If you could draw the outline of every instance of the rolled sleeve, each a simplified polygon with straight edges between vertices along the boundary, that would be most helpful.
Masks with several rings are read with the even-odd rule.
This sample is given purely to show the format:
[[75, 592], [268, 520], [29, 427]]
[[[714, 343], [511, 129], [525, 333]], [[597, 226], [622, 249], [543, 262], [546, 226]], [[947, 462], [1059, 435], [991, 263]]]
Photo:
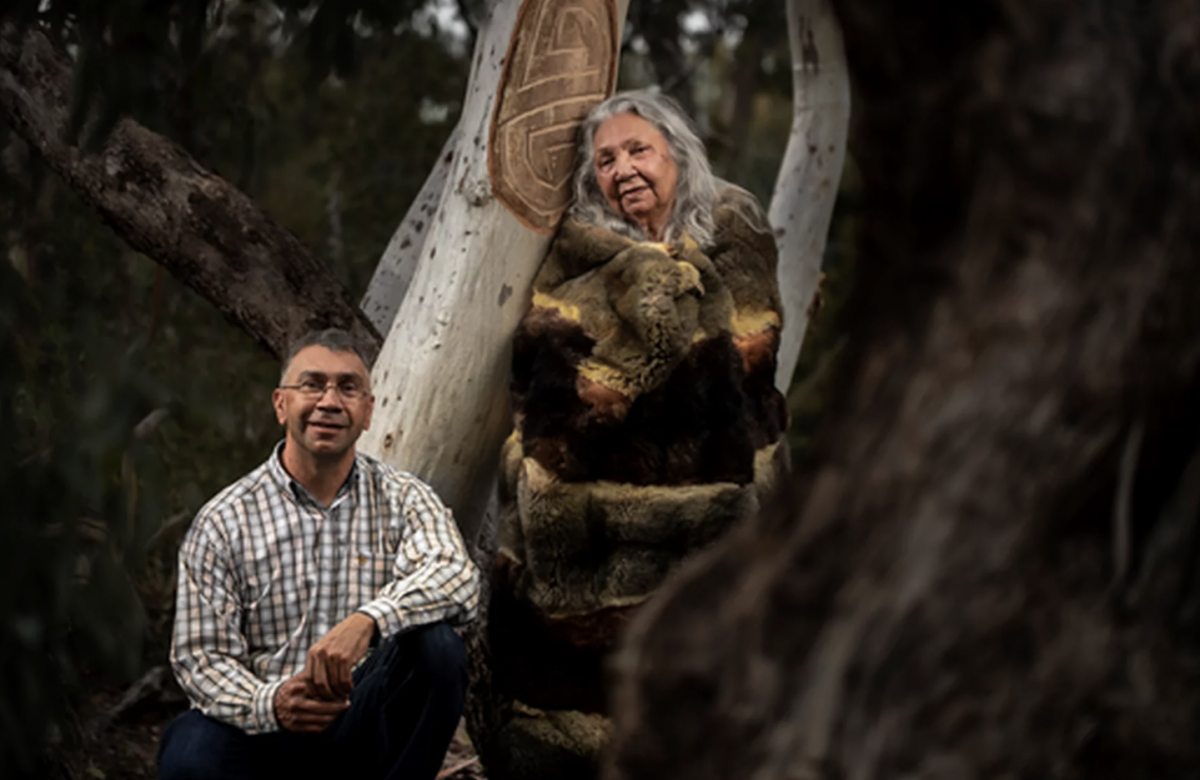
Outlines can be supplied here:
[[380, 639], [386, 638], [400, 631], [403, 627], [401, 617], [397, 609], [387, 599], [377, 598], [359, 608], [358, 612], [373, 618], [378, 630]]
[[265, 683], [255, 692], [253, 700], [255, 724], [255, 733], [267, 733], [280, 730], [280, 726], [274, 706], [275, 697], [279, 689], [284, 684], [285, 680], [280, 680], [269, 683]]

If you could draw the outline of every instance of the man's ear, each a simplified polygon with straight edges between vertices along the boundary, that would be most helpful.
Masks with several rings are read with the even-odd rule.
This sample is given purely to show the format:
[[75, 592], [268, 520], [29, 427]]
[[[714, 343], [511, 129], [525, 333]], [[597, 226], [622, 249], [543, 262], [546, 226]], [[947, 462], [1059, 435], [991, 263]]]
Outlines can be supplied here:
[[284, 406], [284, 391], [277, 388], [272, 392], [272, 404], [275, 410], [277, 421], [282, 425], [286, 425], [286, 414]]

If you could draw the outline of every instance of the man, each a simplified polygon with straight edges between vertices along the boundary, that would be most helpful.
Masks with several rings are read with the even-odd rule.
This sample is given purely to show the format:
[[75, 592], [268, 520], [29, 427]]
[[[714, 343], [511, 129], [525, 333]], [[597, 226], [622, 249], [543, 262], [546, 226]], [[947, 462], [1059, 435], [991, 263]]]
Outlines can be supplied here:
[[370, 423], [374, 402], [365, 361], [349, 333], [328, 329], [308, 336], [293, 347], [272, 400], [286, 436], [267, 462], [217, 495], [198, 514], [180, 548], [177, 603], [171, 660], [176, 677], [194, 706], [166, 728], [159, 751], [160, 778], [285, 778], [325, 776], [363, 778], [434, 778], [461, 715], [466, 685], [464, 648], [449, 624], [471, 620], [478, 602], [478, 576], [449, 512], [427, 485], [354, 450], [355, 442]]

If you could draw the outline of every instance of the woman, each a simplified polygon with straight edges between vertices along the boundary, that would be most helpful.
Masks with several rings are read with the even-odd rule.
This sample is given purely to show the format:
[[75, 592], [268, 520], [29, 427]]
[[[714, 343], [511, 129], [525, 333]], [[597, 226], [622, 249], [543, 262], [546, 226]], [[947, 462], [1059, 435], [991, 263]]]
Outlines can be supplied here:
[[616, 95], [593, 109], [581, 128], [574, 203], [535, 281], [533, 304], [515, 338], [512, 387], [515, 430], [505, 449], [501, 496], [503, 512], [489, 626], [495, 687], [516, 709], [507, 734], [521, 744], [509, 751], [529, 762], [588, 761], [603, 741], [606, 701], [602, 664], [621, 627], [675, 566], [753, 511], [786, 462], [784, 402], [773, 383], [781, 318], [772, 234], [753, 196], [712, 176], [702, 144], [672, 101], [659, 95], [639, 92]]

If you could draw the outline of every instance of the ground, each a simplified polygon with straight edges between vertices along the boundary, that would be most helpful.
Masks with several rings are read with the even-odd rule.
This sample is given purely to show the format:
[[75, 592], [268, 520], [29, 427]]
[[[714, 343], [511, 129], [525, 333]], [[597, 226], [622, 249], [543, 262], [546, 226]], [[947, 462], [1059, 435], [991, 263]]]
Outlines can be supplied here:
[[[157, 776], [155, 759], [159, 736], [169, 720], [185, 709], [186, 703], [181, 692], [169, 682], [160, 690], [153, 690], [138, 702], [128, 707], [106, 727], [85, 739], [81, 747], [58, 755], [57, 780], [154, 780]], [[438, 776], [440, 780], [487, 780], [461, 723]], [[109, 712], [127, 691], [108, 690], [94, 696], [88, 709], [92, 712], [90, 723], [96, 723], [96, 713]]]

